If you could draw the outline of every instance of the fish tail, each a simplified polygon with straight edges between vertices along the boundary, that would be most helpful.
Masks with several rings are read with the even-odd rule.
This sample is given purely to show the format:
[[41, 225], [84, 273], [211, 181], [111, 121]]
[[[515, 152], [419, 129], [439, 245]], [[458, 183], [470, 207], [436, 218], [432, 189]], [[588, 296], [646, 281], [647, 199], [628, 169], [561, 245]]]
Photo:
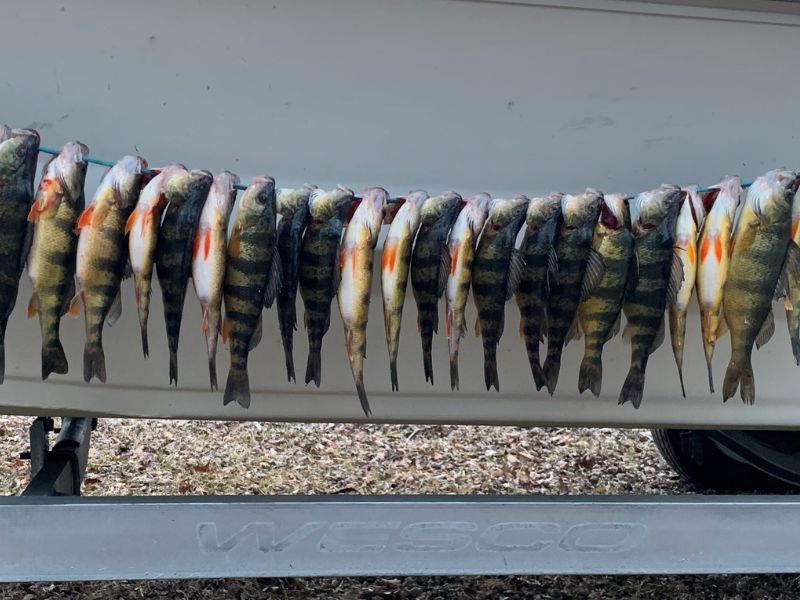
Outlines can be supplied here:
[[484, 337], [484, 369], [485, 383], [487, 391], [494, 387], [499, 393], [500, 389], [496, 358], [496, 341], [487, 341]]
[[42, 379], [46, 380], [51, 373], [64, 374], [68, 373], [68, 362], [62, 345], [59, 339], [48, 340], [48, 343], [42, 347]]
[[389, 309], [385, 309], [385, 328], [390, 367], [390, 375], [392, 391], [399, 391], [399, 386], [397, 366], [397, 361], [399, 350], [399, 317], [394, 316], [394, 313]]
[[223, 398], [223, 404], [226, 405], [235, 402], [244, 408], [249, 408], [250, 404], [250, 390], [248, 373], [246, 367], [242, 367], [237, 365], [231, 365], [228, 375], [226, 386]]
[[177, 374], [177, 351], [170, 348], [169, 363], [169, 371], [170, 385], [174, 382], [177, 388], [178, 377]]
[[106, 372], [104, 351], [100, 342], [87, 341], [84, 351], [84, 379], [86, 383], [90, 382], [93, 377], [97, 377], [101, 382], [106, 383]]
[[287, 374], [287, 380], [290, 382], [296, 382], [296, 377], [293, 356], [293, 334], [291, 331], [288, 335], [283, 337], [283, 342], [285, 359], [285, 363]]
[[795, 330], [791, 335], [791, 344], [794, 358], [797, 365], [800, 366], [800, 330]]
[[346, 349], [352, 374], [362, 409], [367, 417], [371, 416], [371, 412], [364, 384], [364, 362], [366, 347], [366, 338], [364, 330], [353, 328], [345, 324], [345, 331]]
[[151, 289], [151, 283], [145, 277], [137, 277], [134, 289], [139, 321], [141, 330], [141, 335], [143, 354], [145, 358], [149, 357], [148, 329], [149, 309], [149, 305]]
[[723, 384], [723, 400], [726, 401], [736, 393], [737, 388], [741, 388], [739, 392], [744, 403], [752, 405], [755, 398], [755, 386], [752, 365], [749, 359], [744, 357], [740, 358], [734, 355], [731, 359], [728, 366]]
[[458, 364], [459, 340], [457, 338], [449, 340], [449, 354], [450, 370], [451, 390], [455, 390], [459, 389], [459, 375]]
[[144, 357], [147, 358], [149, 357], [149, 348], [147, 328], [147, 316], [145, 316], [145, 321], [143, 322], [140, 321], [141, 335], [142, 348]]
[[541, 390], [546, 384], [539, 356], [539, 341], [530, 335], [526, 329], [523, 333], [528, 359], [533, 377], [537, 390]]
[[309, 351], [305, 379], [306, 384], [313, 381], [317, 388], [319, 387], [321, 382], [321, 343], [314, 343], [309, 347]]
[[432, 386], [434, 383], [434, 378], [432, 362], [432, 334], [430, 334], [423, 332], [421, 336], [422, 341], [423, 359], [423, 363], [426, 383], [429, 380]]
[[645, 380], [644, 375], [644, 369], [632, 364], [619, 396], [618, 404], [622, 405], [629, 402], [637, 409], [640, 407], [643, 397], [643, 393]]
[[7, 321], [0, 323], [0, 384], [4, 383], [5, 365], [5, 346], [4, 341], [7, 323]]
[[218, 385], [216, 367], [216, 358], [221, 315], [219, 311], [208, 308], [204, 308], [203, 327], [203, 333], [206, 340], [209, 370], [210, 387], [212, 391], [218, 390]]
[[709, 388], [711, 393], [713, 394], [715, 390], [714, 388], [713, 375], [713, 358], [715, 347], [714, 343], [709, 343], [704, 337], [703, 342], [705, 357], [707, 365]]
[[547, 388], [550, 395], [553, 396], [559, 377], [560, 367], [561, 349], [548, 345], [548, 353], [542, 368], [542, 373], [544, 384]]
[[686, 316], [672, 307], [669, 313], [669, 318], [672, 347], [681, 387], [683, 397], [686, 398], [685, 388], [682, 370], [683, 362], [684, 345], [686, 322]]
[[591, 356], [587, 354], [582, 360], [579, 373], [579, 393], [583, 393], [587, 389], [591, 390], [592, 394], [596, 397], [600, 395], [602, 379], [602, 363], [599, 357], [595, 356]]
[[800, 366], [800, 317], [796, 314], [800, 311], [800, 307], [797, 307], [786, 311], [788, 327], [792, 350], [795, 361], [798, 366]]
[[293, 356], [293, 338], [296, 327], [296, 311], [292, 304], [288, 307], [284, 307], [281, 301], [278, 306], [279, 310], [279, 315], [280, 329], [285, 358], [285, 363], [287, 374], [287, 380], [290, 382], [296, 382], [296, 377]]

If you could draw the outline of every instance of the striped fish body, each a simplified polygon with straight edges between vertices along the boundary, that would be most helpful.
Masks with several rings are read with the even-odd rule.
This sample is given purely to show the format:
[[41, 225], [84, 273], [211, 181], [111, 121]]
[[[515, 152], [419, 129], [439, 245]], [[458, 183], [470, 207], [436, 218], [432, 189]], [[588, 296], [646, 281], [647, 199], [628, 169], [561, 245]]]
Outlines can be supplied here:
[[362, 409], [367, 417], [371, 412], [364, 385], [363, 371], [366, 352], [366, 331], [371, 293], [374, 252], [383, 219], [383, 212], [389, 195], [383, 188], [373, 187], [364, 190], [361, 201], [347, 226], [340, 251], [340, 266], [341, 280], [337, 293], [339, 309], [343, 324], [347, 354]]
[[719, 184], [713, 187], [709, 203], [714, 200], [702, 227], [698, 244], [699, 260], [696, 279], [698, 302], [700, 310], [702, 338], [707, 365], [710, 392], [714, 393], [712, 362], [715, 344], [721, 331], [722, 303], [722, 295], [729, 268], [732, 231], [741, 189], [739, 177], [728, 177]]
[[331, 303], [336, 293], [339, 283], [339, 247], [344, 225], [344, 219], [354, 196], [353, 192], [345, 188], [338, 188], [332, 191], [315, 190], [310, 197], [311, 220], [307, 228], [303, 239], [300, 258], [299, 287], [305, 310], [304, 321], [308, 336], [309, 352], [305, 380], [306, 384], [313, 381], [318, 388], [321, 381], [321, 355], [322, 341], [330, 326]]
[[236, 195], [235, 185], [239, 184], [239, 178], [229, 171], [224, 171], [215, 176], [200, 215], [193, 246], [191, 267], [193, 284], [202, 310], [201, 335], [205, 340], [208, 356], [210, 386], [212, 390], [218, 389], [217, 382], [216, 363], [217, 343], [221, 325], [221, 308], [225, 270], [228, 220]]
[[[793, 355], [797, 365], [800, 366], [800, 277], [789, 276], [788, 281], [788, 297], [789, 301], [786, 306], [786, 311], [787, 321]], [[792, 205], [792, 221], [791, 233], [792, 239], [796, 244], [800, 245], [800, 192], [795, 193]]]
[[406, 295], [413, 243], [419, 227], [421, 206], [429, 198], [425, 191], [415, 191], [404, 197], [404, 201], [391, 222], [383, 247], [381, 262], [381, 283], [384, 317], [385, 332], [389, 356], [392, 391], [399, 390], [397, 363], [402, 316]]
[[751, 405], [755, 399], [755, 384], [751, 361], [753, 344], [763, 345], [771, 334], [768, 327], [774, 328], [772, 317], [772, 302], [785, 269], [789, 270], [789, 279], [798, 275], [798, 248], [791, 238], [791, 199], [798, 181], [794, 172], [776, 170], [756, 179], [748, 191], [747, 199], [736, 226], [728, 276], [723, 293], [723, 311], [731, 336], [731, 356], [723, 384], [723, 400], [731, 398], [739, 387], [742, 400]]
[[88, 153], [88, 148], [78, 142], [69, 142], [43, 167], [42, 176], [28, 220], [34, 223], [33, 239], [28, 260], [28, 271], [33, 290], [28, 309], [29, 319], [38, 312], [42, 339], [42, 379], [46, 379], [52, 373], [64, 374], [68, 372], [68, 363], [59, 335], [61, 317], [67, 309], [74, 294], [75, 259], [78, 239], [75, 228], [78, 217], [83, 211], [85, 202], [84, 187], [87, 164], [83, 160], [83, 155]]
[[8, 320], [16, 302], [19, 282], [27, 255], [30, 237], [27, 219], [34, 196], [34, 183], [39, 145], [39, 136], [34, 130], [11, 130], [4, 126], [0, 135], [5, 138], [0, 144], [0, 383], [4, 381], [5, 365], [4, 338]]
[[225, 317], [222, 336], [229, 341], [231, 361], [224, 397], [224, 404], [235, 402], [246, 408], [250, 406], [250, 391], [247, 367], [249, 352], [259, 341], [261, 333], [261, 316], [267, 296], [274, 298], [280, 283], [280, 261], [277, 255], [277, 213], [274, 178], [268, 177], [255, 177], [241, 197], [227, 248], [226, 271], [224, 287]]
[[432, 347], [433, 335], [438, 332], [438, 301], [444, 292], [449, 266], [449, 257], [446, 244], [449, 232], [458, 215], [462, 205], [462, 197], [452, 191], [439, 196], [428, 198], [423, 204], [420, 210], [420, 226], [412, 252], [410, 274], [413, 294], [417, 305], [418, 313], [417, 321], [422, 343], [425, 378], [433, 384]]
[[593, 232], [598, 216], [603, 195], [595, 190], [589, 189], [579, 196], [565, 195], [562, 200], [562, 218], [555, 243], [558, 271], [553, 279], [548, 300], [547, 316], [548, 320], [548, 338], [547, 355], [543, 368], [544, 380], [550, 394], [554, 393], [557, 384], [560, 368], [562, 351], [567, 335], [577, 315], [577, 310], [580, 299], [582, 284], [590, 258]]
[[136, 202], [142, 182], [142, 170], [148, 165], [141, 157], [126, 156], [106, 172], [91, 202], [79, 217], [77, 227], [79, 234], [76, 263], [76, 295], [73, 303], [84, 305], [86, 337], [84, 352], [84, 379], [87, 383], [95, 376], [102, 382], [106, 381], [105, 358], [102, 345], [102, 332], [104, 323], [114, 324], [121, 314], [120, 286], [127, 258], [127, 245], [124, 232], [127, 220]]
[[523, 265], [521, 257], [515, 248], [516, 237], [524, 221], [529, 200], [522, 195], [511, 200], [503, 199], [492, 199], [490, 212], [476, 250], [472, 272], [473, 294], [478, 313], [478, 322], [475, 333], [480, 333], [483, 343], [485, 384], [488, 391], [492, 387], [499, 391], [499, 380], [496, 361], [496, 348], [504, 329], [504, 319], [505, 303], [516, 291]]
[[155, 252], [156, 272], [161, 290], [164, 309], [169, 352], [169, 382], [177, 384], [177, 355], [185, 294], [192, 266], [192, 252], [199, 218], [213, 180], [211, 173], [203, 170], [193, 170], [185, 172], [177, 172], [170, 176], [164, 187], [167, 203], [160, 228]]
[[146, 359], [149, 355], [149, 348], [147, 331], [152, 284], [152, 276], [155, 264], [155, 253], [162, 213], [167, 201], [163, 185], [171, 173], [185, 173], [186, 169], [181, 165], [172, 165], [164, 168], [143, 187], [135, 208], [130, 215], [126, 224], [125, 232], [128, 236], [128, 244], [129, 256], [134, 282], [135, 297], [140, 325], [143, 353]]
[[633, 235], [631, 229], [629, 213], [625, 197], [621, 195], [609, 195], [604, 198], [598, 222], [594, 230], [592, 246], [603, 260], [605, 267], [604, 274], [589, 296], [578, 305], [578, 316], [580, 327], [585, 337], [585, 349], [579, 373], [579, 393], [589, 389], [596, 396], [600, 395], [602, 382], [602, 353], [604, 344], [613, 336], [618, 325], [633, 253]]
[[699, 231], [705, 216], [705, 210], [702, 202], [697, 192], [697, 186], [689, 186], [682, 188], [686, 194], [681, 201], [676, 227], [674, 252], [683, 267], [683, 279], [676, 296], [675, 302], [668, 307], [671, 343], [681, 385], [682, 394], [685, 398], [685, 389], [682, 370], [684, 345], [687, 315], [690, 301], [695, 286], [698, 262], [698, 247], [697, 243]]
[[465, 203], [454, 224], [447, 244], [450, 258], [450, 270], [448, 275], [445, 293], [446, 307], [446, 325], [450, 362], [451, 389], [459, 389], [458, 355], [460, 340], [466, 334], [466, 307], [470, 289], [477, 239], [487, 219], [491, 198], [487, 193], [481, 193], [465, 199]]
[[520, 311], [520, 333], [524, 340], [529, 362], [536, 387], [541, 390], [546, 384], [539, 357], [539, 344], [547, 329], [546, 312], [551, 280], [557, 271], [554, 244], [560, 222], [562, 193], [553, 193], [543, 198], [535, 198], [531, 200], [526, 217], [526, 230], [520, 250], [525, 265], [515, 298]]
[[288, 381], [296, 381], [293, 353], [293, 340], [294, 332], [297, 328], [296, 301], [299, 282], [300, 258], [303, 235], [310, 219], [309, 205], [309, 196], [314, 188], [309, 186], [298, 190], [292, 190], [284, 193], [294, 199], [291, 203], [286, 200], [282, 201], [284, 194], [278, 194], [278, 211], [284, 216], [277, 243], [283, 274], [281, 289], [277, 299], [277, 308], [280, 331], [284, 350]]
[[627, 321], [624, 337], [630, 340], [632, 348], [631, 365], [619, 397], [619, 403], [631, 402], [636, 409], [640, 406], [643, 396], [646, 366], [650, 355], [663, 341], [665, 314], [673, 262], [675, 239], [675, 229], [681, 194], [680, 188], [673, 186], [664, 186], [660, 189], [639, 194], [634, 201], [637, 216], [633, 223], [635, 262], [637, 269], [629, 286], [623, 308]]

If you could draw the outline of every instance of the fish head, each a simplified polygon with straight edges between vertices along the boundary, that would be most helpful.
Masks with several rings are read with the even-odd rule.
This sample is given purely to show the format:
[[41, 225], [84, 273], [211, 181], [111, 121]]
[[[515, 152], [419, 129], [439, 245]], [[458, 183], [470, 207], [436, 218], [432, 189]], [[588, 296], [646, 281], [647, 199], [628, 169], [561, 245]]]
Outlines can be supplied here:
[[113, 192], [103, 196], [104, 201], [119, 209], [123, 209], [135, 204], [138, 197], [143, 177], [143, 172], [147, 167], [147, 162], [141, 157], [128, 155], [119, 160], [107, 173], [104, 179], [108, 178], [108, 184]]
[[387, 205], [389, 194], [384, 188], [378, 187], [366, 187], [362, 193], [362, 199], [357, 209], [358, 218], [362, 219], [376, 239], [384, 218], [384, 210]]
[[528, 206], [526, 214], [526, 223], [529, 231], [535, 231], [539, 229], [546, 223], [560, 216], [561, 210], [561, 205], [564, 194], [560, 192], [552, 192], [544, 197], [536, 197], [531, 200]]
[[461, 213], [465, 215], [468, 223], [473, 235], [477, 236], [483, 228], [488, 216], [492, 201], [491, 196], [487, 193], [478, 193], [464, 199], [464, 206]]
[[682, 187], [684, 193], [680, 201], [681, 205], [680, 211], [688, 210], [693, 222], [698, 231], [704, 220], [706, 215], [706, 210], [702, 195], [698, 192], [699, 188], [696, 184]]
[[565, 194], [561, 201], [562, 227], [567, 230], [572, 230], [588, 228], [593, 229], [596, 222], [603, 198], [603, 193], [593, 188], [588, 188], [582, 193], [577, 195]]
[[600, 209], [597, 227], [607, 232], [624, 230], [630, 228], [630, 216], [627, 196], [623, 194], [609, 194], [604, 196]]
[[271, 212], [274, 219], [276, 215], [276, 198], [275, 179], [269, 176], [257, 176], [253, 178], [240, 199], [238, 210], [238, 218], [245, 227], [250, 223], [258, 222], [265, 218], [269, 218]]
[[402, 197], [405, 203], [413, 205], [415, 211], [418, 213], [420, 212], [422, 207], [425, 202], [429, 197], [427, 191], [423, 190], [414, 190], [403, 196]]
[[790, 218], [794, 196], [797, 192], [800, 181], [797, 173], [784, 169], [775, 169], [762, 176], [757, 177], [748, 190], [747, 201], [753, 211], [761, 221], [767, 224], [778, 223]]
[[492, 199], [486, 226], [495, 232], [510, 226], [516, 226], [518, 229], [524, 219], [529, 201], [525, 195], [520, 195], [510, 199]]
[[238, 176], [229, 171], [222, 171], [213, 177], [213, 181], [206, 201], [216, 208], [222, 215], [229, 215], [231, 208], [236, 196], [236, 191], [235, 187], [240, 181]]
[[420, 219], [421, 225], [431, 225], [447, 213], [451, 213], [459, 210], [463, 202], [462, 198], [457, 192], [449, 191], [440, 195], [427, 198], [422, 205], [420, 212]]
[[85, 161], [83, 157], [89, 154], [89, 148], [84, 144], [78, 141], [71, 141], [64, 144], [55, 160], [57, 173], [61, 184], [68, 192], [70, 200], [75, 201], [83, 195], [83, 188], [88, 164]]
[[279, 188], [276, 192], [277, 211], [285, 218], [290, 218], [296, 211], [299, 207], [308, 202], [310, 196], [315, 187], [311, 187], [307, 185], [297, 189], [291, 188]]
[[38, 160], [39, 135], [35, 130], [29, 129], [15, 129], [6, 134], [10, 137], [0, 143], [0, 168], [3, 172], [10, 173], [15, 173], [26, 166], [35, 168], [36, 161]]
[[678, 186], [664, 184], [660, 188], [643, 192], [637, 195], [632, 202], [631, 213], [633, 230], [636, 235], [643, 235], [657, 229], [667, 232], [674, 231], [674, 224], [677, 217], [681, 199], [684, 194]]
[[710, 188], [703, 196], [703, 203], [707, 213], [714, 207], [719, 211], [724, 211], [730, 221], [733, 221], [740, 199], [742, 190], [741, 185], [741, 179], [736, 176], [728, 176]]

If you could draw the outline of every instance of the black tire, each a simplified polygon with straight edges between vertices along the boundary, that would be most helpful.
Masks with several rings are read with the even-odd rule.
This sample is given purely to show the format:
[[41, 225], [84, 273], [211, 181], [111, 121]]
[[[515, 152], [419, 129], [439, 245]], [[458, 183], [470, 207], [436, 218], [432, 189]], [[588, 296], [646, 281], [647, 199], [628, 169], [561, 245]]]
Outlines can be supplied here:
[[756, 432], [734, 431], [672, 430], [656, 429], [652, 431], [654, 441], [662, 457], [683, 480], [700, 489], [718, 492], [763, 491], [776, 492], [796, 491], [800, 485], [800, 434], [793, 432]]

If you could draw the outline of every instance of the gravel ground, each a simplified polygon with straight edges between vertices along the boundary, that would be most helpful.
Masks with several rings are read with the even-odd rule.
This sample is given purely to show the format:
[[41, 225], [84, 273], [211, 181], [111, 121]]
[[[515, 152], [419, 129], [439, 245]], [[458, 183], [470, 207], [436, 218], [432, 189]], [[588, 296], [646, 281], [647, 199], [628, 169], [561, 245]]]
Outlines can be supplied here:
[[[381, 494], [441, 493], [520, 494], [652, 493], [657, 494], [691, 493], [665, 465], [655, 450], [648, 431], [601, 429], [526, 429], [507, 427], [445, 426], [380, 426], [313, 424], [275, 424], [184, 421], [166, 422], [103, 419], [93, 439], [85, 490], [86, 495], [362, 493]], [[652, 597], [793, 598], [800, 596], [800, 578], [795, 576], [569, 577], [351, 578], [279, 579], [77, 583], [0, 586], [0, 599], [29, 600], [36, 598], [207, 598], [222, 599], [277, 598], [497, 598], [648, 598]], [[26, 445], [28, 418], [2, 417], [0, 421], [0, 494], [17, 494], [28, 481], [27, 462], [15, 458]]]

